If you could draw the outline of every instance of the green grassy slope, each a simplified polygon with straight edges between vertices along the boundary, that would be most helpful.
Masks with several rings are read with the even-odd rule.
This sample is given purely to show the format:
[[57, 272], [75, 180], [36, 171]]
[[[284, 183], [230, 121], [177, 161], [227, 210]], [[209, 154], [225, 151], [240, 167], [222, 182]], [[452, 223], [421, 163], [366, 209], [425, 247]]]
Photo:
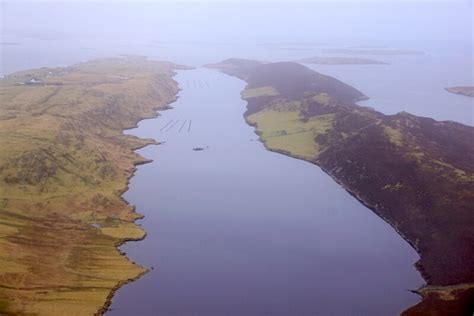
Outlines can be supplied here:
[[64, 68], [42, 68], [12, 74], [0, 80], [0, 314], [31, 315], [90, 315], [103, 311], [112, 292], [118, 286], [143, 274], [145, 269], [131, 262], [119, 253], [116, 246], [127, 240], [136, 240], [144, 237], [144, 231], [133, 222], [140, 217], [121, 197], [136, 165], [147, 161], [132, 151], [137, 148], [155, 142], [121, 134], [123, 129], [133, 127], [139, 119], [156, 116], [156, 111], [173, 101], [178, 90], [176, 82], [172, 79], [174, 64], [155, 62], [137, 57], [96, 60]]

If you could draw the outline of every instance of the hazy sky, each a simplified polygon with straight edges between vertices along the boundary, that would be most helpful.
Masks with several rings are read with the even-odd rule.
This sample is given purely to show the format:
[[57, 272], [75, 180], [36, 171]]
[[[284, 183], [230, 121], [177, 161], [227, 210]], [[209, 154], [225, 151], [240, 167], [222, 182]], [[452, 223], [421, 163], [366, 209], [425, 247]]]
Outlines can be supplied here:
[[323, 41], [349, 38], [353, 40], [370, 42], [376, 40], [380, 43], [403, 40], [410, 41], [422, 40], [453, 39], [465, 40], [472, 37], [472, 27], [473, 17], [471, 0], [431, 1], [433, 0], [404, 1], [382, 0], [361, 2], [357, 0], [326, 1], [316, 0], [301, 2], [264, 0], [247, 2], [228, 0], [191, 0], [183, 1], [159, 0], [120, 2], [110, 0], [92, 1], [55, 0], [44, 3], [24, 3], [17, 0], [8, 2], [2, 1], [2, 37], [8, 36], [12, 32], [29, 32], [31, 36], [37, 33], [83, 37], [87, 36], [126, 37], [160, 40], [232, 41], [237, 40], [262, 41], [286, 40], [301, 41]]
[[450, 3], [457, 2], [461, 3], [472, 4], [472, 0], [329, 0], [305, 0], [301, 1], [283, 0], [218, 0], [140, 0], [136, 1], [112, 0], [49, 0], [0, 0], [0, 3], [5, 2], [61, 2], [108, 2], [112, 3], [125, 2], [151, 2], [160, 3], [167, 2], [171, 3], [182, 2], [198, 2], [196, 3], [215, 2], [213, 3], [219, 2], [223, 3], [234, 2], [238, 3], [245, 2], [285, 2], [289, 3], [302, 2], [329, 2], [333, 3], [338, 2], [350, 2], [354, 3], [369, 2], [375, 3], [386, 2], [409, 2], [413, 3], [418, 2], [446, 2]]
[[[276, 1], [191, 0], [183, 1], [159, 0], [137, 1], [70, 1], [26, 2], [17, 0], [5, 2], [1, 0], [0, 14], [0, 42], [15, 42], [35, 47], [36, 56], [42, 56], [41, 63], [53, 63], [46, 57], [54, 53], [62, 52], [61, 56], [71, 56], [71, 61], [92, 56], [126, 53], [147, 53], [146, 49], [162, 54], [157, 57], [180, 62], [185, 60], [175, 56], [185, 53], [197, 57], [205, 54], [197, 48], [191, 49], [189, 44], [206, 44], [206, 55], [218, 59], [217, 51], [224, 49], [222, 45], [227, 45], [228, 56], [251, 58], [251, 47], [269, 43], [289, 46], [302, 45], [343, 47], [347, 46], [386, 47], [423, 50], [429, 53], [446, 53], [467, 58], [472, 55], [473, 17], [471, 1], [460, 0], [438, 1], [425, 0], [417, 1], [384, 0], [370, 1]], [[21, 48], [0, 46], [1, 58], [19, 58]], [[12, 61], [1, 63], [14, 69]], [[187, 49], [178, 45], [187, 44]], [[28, 59], [34, 58], [29, 54]]]
[[[445, 82], [445, 86], [472, 83], [473, 48], [473, 13], [472, 0], [457, 0], [441, 1], [423, 0], [321, 1], [275, 1], [191, 0], [185, 1], [157, 0], [120, 2], [111, 0], [95, 1], [72, 1], [26, 2], [22, 0], [8, 1], [0, 0], [0, 43], [0, 74], [41, 66], [62, 66], [93, 58], [129, 54], [147, 55], [151, 58], [196, 66], [230, 57], [250, 58], [270, 61], [277, 60], [292, 60], [323, 54], [326, 47], [385, 47], [422, 50], [430, 57], [443, 57], [432, 66], [422, 68], [439, 82], [444, 76], [445, 69], [450, 68], [456, 79]], [[393, 66], [395, 73], [400, 69]]]

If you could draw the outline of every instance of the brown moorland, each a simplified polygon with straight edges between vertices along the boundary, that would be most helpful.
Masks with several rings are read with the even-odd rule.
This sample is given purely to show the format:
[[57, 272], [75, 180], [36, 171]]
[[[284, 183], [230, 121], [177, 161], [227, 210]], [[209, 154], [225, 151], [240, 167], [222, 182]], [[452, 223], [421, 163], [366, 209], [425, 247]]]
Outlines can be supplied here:
[[148, 161], [132, 151], [156, 141], [122, 134], [122, 130], [134, 127], [139, 120], [156, 116], [159, 109], [165, 109], [169, 103], [175, 100], [178, 87], [172, 77], [177, 66], [170, 63], [149, 61], [144, 58], [131, 56], [91, 61], [64, 68], [42, 68], [15, 73], [0, 79], [0, 315], [83, 315], [102, 314], [106, 309], [115, 289], [145, 273], [146, 269], [128, 260], [116, 247], [124, 242], [144, 238], [145, 232], [133, 222], [141, 216], [120, 197], [137, 165]]

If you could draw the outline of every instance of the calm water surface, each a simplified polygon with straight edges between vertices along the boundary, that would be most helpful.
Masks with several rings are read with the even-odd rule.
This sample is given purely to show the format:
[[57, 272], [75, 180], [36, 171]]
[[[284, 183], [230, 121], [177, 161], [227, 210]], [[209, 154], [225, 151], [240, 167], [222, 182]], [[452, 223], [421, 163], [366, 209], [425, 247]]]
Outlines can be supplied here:
[[466, 55], [449, 53], [445, 51], [444, 54], [438, 54], [428, 53], [424, 55], [402, 56], [362, 56], [386, 61], [389, 65], [342, 65], [338, 66], [322, 65], [305, 65], [317, 71], [337, 78], [355, 87], [371, 98], [358, 104], [368, 106], [386, 114], [395, 114], [401, 111], [405, 111], [415, 115], [429, 117], [439, 120], [450, 120], [469, 125], [474, 125], [474, 98], [453, 94], [446, 91], [445, 87], [474, 85], [474, 70], [472, 66], [473, 60]]
[[[212, 70], [198, 69], [180, 72], [176, 77], [182, 89], [173, 110], [164, 111], [160, 117], [143, 121], [129, 133], [142, 137], [151, 137], [167, 142], [163, 145], [146, 147], [138, 152], [155, 162], [139, 167], [124, 197], [147, 217], [140, 222], [149, 235], [144, 241], [129, 243], [122, 247], [130, 258], [154, 269], [139, 280], [120, 289], [113, 301], [111, 315], [395, 315], [419, 299], [408, 291], [421, 285], [423, 281], [412, 266], [418, 256], [393, 229], [363, 206], [314, 165], [265, 150], [250, 127], [246, 125], [242, 117], [246, 103], [239, 98], [245, 83]], [[205, 151], [192, 151], [193, 147], [205, 147]]]
[[[179, 73], [176, 78], [183, 90], [173, 109], [154, 119], [142, 121], [132, 134], [167, 142], [163, 145], [144, 148], [139, 152], [155, 162], [140, 167], [124, 197], [146, 216], [140, 223], [149, 235], [144, 241], [126, 244], [123, 248], [133, 260], [153, 269], [143, 278], [120, 289], [113, 301], [111, 314], [125, 315], [394, 315], [419, 300], [407, 290], [416, 288], [424, 282], [412, 266], [418, 256], [392, 228], [355, 200], [317, 167], [308, 163], [266, 151], [242, 116], [246, 105], [240, 98], [243, 82], [211, 70], [199, 69]], [[370, 56], [391, 63], [383, 66], [364, 65], [338, 66], [309, 65], [312, 69], [335, 77], [357, 88], [372, 99], [361, 103], [388, 114], [404, 111], [441, 120], [451, 120], [473, 125], [473, 99], [444, 92], [446, 86], [472, 84], [472, 61], [466, 59], [469, 54], [448, 52], [432, 53], [420, 56]], [[320, 48], [313, 46], [303, 50], [284, 49], [259, 45], [179, 43], [152, 44], [138, 41], [78, 41], [74, 39], [14, 38], [20, 45], [1, 46], [0, 72], [5, 73], [41, 66], [62, 66], [93, 58], [125, 54], [139, 54], [195, 66], [232, 57], [239, 57], [271, 61], [295, 60], [321, 54]], [[192, 151], [193, 147], [205, 147], [204, 151]]]
[[[153, 269], [141, 279], [120, 289], [113, 301], [111, 315], [239, 315], [394, 315], [419, 300], [407, 290], [421, 286], [423, 281], [412, 266], [418, 256], [391, 227], [354, 199], [316, 166], [288, 157], [266, 151], [242, 117], [246, 103], [239, 97], [245, 83], [211, 70], [197, 69], [178, 73], [176, 78], [183, 90], [173, 109], [154, 119], [142, 121], [132, 134], [167, 142], [163, 145], [146, 147], [139, 152], [155, 162], [139, 167], [124, 197], [146, 216], [140, 223], [149, 235], [144, 241], [128, 243], [122, 247], [133, 260]], [[450, 120], [473, 125], [473, 99], [445, 92], [444, 87], [473, 84], [472, 37], [462, 42], [441, 40], [431, 43], [416, 34], [399, 34], [399, 16], [407, 17], [405, 22], [423, 35], [439, 34], [438, 25], [461, 23], [459, 30], [470, 30], [473, 18], [465, 14], [470, 7], [461, 5], [436, 8], [429, 2], [424, 10], [398, 8], [397, 15], [391, 7], [376, 11], [374, 25], [379, 25], [386, 17], [397, 28], [398, 40], [390, 36], [390, 27], [369, 31], [374, 37], [357, 39], [359, 15], [351, 20], [356, 30], [345, 28], [346, 36], [313, 22], [313, 32], [306, 28], [308, 19], [301, 19], [302, 14], [315, 21], [313, 11], [301, 7], [294, 11], [282, 11], [284, 18], [277, 26], [271, 13], [263, 24], [261, 14], [242, 7], [243, 16], [255, 14], [254, 18], [242, 20], [233, 8], [211, 14], [200, 3], [193, 9], [198, 18], [179, 6], [177, 11], [139, 6], [137, 10], [110, 10], [109, 6], [45, 4], [37, 6], [30, 3], [2, 6], [4, 22], [0, 31], [3, 43], [12, 42], [16, 45], [0, 45], [0, 74], [42, 66], [65, 66], [93, 58], [129, 54], [145, 55], [151, 58], [196, 66], [235, 57], [272, 61], [290, 61], [322, 54], [322, 38], [334, 38], [333, 46], [342, 47], [361, 44], [392, 45], [396, 48], [415, 48], [428, 53], [421, 56], [368, 56], [389, 62], [385, 66], [332, 66], [310, 65], [313, 69], [335, 77], [354, 86], [372, 99], [362, 102], [388, 115], [403, 111], [440, 120]], [[443, 12], [456, 10], [456, 22]], [[202, 25], [215, 20], [218, 27], [203, 28]], [[429, 20], [419, 19], [419, 13], [434, 15]], [[193, 147], [204, 147], [205, 151], [192, 151]], [[266, 42], [281, 43], [275, 46], [262, 45]], [[298, 41], [314, 44], [302, 45], [293, 42]], [[272, 13], [273, 6], [263, 8]]]

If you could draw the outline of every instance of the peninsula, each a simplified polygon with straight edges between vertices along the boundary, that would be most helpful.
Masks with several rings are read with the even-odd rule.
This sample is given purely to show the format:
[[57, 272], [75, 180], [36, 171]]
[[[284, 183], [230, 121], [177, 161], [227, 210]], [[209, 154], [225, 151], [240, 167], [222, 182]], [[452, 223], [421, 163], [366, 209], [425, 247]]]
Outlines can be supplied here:
[[327, 54], [342, 54], [363, 55], [424, 55], [423, 51], [412, 50], [402, 49], [378, 49], [346, 48], [336, 48], [332, 49], [324, 49], [323, 52]]
[[310, 64], [331, 65], [387, 65], [387, 63], [382, 61], [365, 58], [351, 57], [341, 57], [321, 56], [312, 57], [310, 58], [302, 59], [295, 61], [304, 64]]
[[447, 91], [451, 93], [462, 95], [470, 97], [474, 97], [474, 86], [458, 86], [454, 87], [446, 88]]
[[62, 68], [41, 68], [10, 74], [0, 80], [0, 200], [0, 315], [91, 315], [105, 312], [114, 291], [123, 284], [139, 277], [146, 269], [128, 260], [117, 248], [122, 242], [142, 239], [146, 233], [133, 222], [141, 216], [121, 198], [136, 165], [149, 162], [132, 151], [156, 141], [122, 134], [123, 129], [133, 128], [139, 120], [156, 116], [159, 109], [165, 109], [176, 97], [178, 87], [173, 77], [178, 66], [170, 63], [149, 61], [143, 57], [128, 57], [96, 60]]
[[313, 71], [297, 63], [285, 62], [264, 64], [256, 61], [231, 59], [209, 66], [246, 81], [247, 85], [241, 96], [249, 103], [244, 115], [247, 122], [254, 127], [267, 149], [310, 162], [319, 166], [349, 192], [393, 227], [421, 256], [416, 266], [428, 284], [416, 291], [423, 297], [421, 302], [405, 311], [402, 315], [471, 315], [474, 299], [474, 218], [471, 211], [474, 200], [474, 146], [472, 139], [474, 128], [450, 121], [437, 121], [403, 112], [393, 115], [385, 115], [370, 108], [357, 105], [355, 101], [368, 98], [354, 88], [336, 79]]

